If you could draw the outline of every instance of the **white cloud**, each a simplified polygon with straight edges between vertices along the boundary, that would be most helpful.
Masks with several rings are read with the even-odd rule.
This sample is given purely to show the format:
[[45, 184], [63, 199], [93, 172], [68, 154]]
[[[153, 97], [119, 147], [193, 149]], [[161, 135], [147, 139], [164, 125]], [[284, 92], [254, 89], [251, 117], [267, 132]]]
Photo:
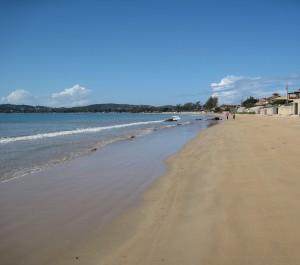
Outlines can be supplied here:
[[33, 95], [29, 92], [23, 89], [18, 89], [12, 92], [7, 96], [1, 97], [0, 102], [2, 104], [21, 104], [36, 105], [40, 105], [54, 107], [68, 107], [88, 105], [90, 102], [88, 97], [89, 97], [92, 91], [81, 86], [77, 84], [72, 87], [66, 89], [61, 92], [50, 95]]
[[87, 105], [90, 101], [86, 98], [91, 94], [91, 90], [84, 88], [86, 87], [81, 87], [81, 86], [77, 84], [73, 86], [74, 87], [64, 89], [64, 91], [57, 93], [55, 93], [51, 95], [51, 99], [49, 103], [50, 106], [63, 106], [67, 107], [74, 106], [78, 106]]
[[70, 88], [66, 88], [64, 91], [57, 93], [52, 94], [52, 98], [63, 97], [72, 97], [85, 96], [89, 94], [90, 94], [90, 90], [87, 89], [77, 84]]
[[268, 78], [258, 77], [236, 76], [230, 75], [224, 78], [218, 83], [211, 83], [211, 87], [213, 91], [213, 96], [218, 96], [220, 104], [239, 104], [243, 100], [251, 96], [256, 97], [254, 98], [269, 97], [274, 93], [285, 94], [286, 85], [289, 85], [291, 90], [295, 90], [299, 88], [300, 84], [300, 74], [294, 74], [287, 77]]
[[23, 89], [17, 89], [9, 94], [8, 96], [4, 97], [1, 98], [1, 103], [6, 104], [4, 103], [11, 104], [32, 104], [33, 100], [31, 93]]
[[211, 86], [212, 87], [214, 91], [219, 91], [226, 90], [232, 88], [233, 88], [234, 84], [238, 81], [244, 78], [244, 77], [241, 76], [241, 77], [231, 75], [224, 78], [218, 83], [212, 83]]

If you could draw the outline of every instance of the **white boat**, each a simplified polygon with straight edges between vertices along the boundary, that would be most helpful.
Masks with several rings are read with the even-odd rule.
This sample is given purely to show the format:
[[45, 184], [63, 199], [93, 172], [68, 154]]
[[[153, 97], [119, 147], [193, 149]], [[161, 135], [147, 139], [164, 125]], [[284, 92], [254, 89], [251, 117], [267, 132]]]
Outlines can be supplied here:
[[170, 117], [171, 118], [164, 120], [168, 122], [174, 121], [177, 121], [181, 119], [181, 118], [177, 116], [174, 116]]

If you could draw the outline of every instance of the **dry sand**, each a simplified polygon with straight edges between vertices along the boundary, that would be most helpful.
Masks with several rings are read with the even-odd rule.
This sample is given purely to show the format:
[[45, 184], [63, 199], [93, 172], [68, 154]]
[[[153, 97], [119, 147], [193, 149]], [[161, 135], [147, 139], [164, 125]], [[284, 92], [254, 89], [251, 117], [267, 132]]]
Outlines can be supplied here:
[[[300, 172], [299, 153], [300, 141], [299, 136], [300, 118], [292, 118], [246, 116], [238, 115], [236, 120], [224, 120], [222, 124], [214, 126], [202, 132], [179, 152], [166, 161], [171, 166], [167, 174], [159, 179], [143, 196], [143, 204], [121, 218], [106, 231], [102, 238], [78, 252], [78, 264], [90, 264], [94, 262], [101, 265], [134, 264], [186, 264], [190, 265], [211, 264], [233, 265], [300, 264]], [[65, 260], [65, 264], [74, 262]]]

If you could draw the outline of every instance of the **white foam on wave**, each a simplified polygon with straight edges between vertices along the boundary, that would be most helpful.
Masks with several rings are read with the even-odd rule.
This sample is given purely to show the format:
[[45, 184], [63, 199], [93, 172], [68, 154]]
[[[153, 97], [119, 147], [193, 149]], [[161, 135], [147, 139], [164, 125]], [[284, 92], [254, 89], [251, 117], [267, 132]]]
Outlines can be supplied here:
[[44, 133], [26, 136], [22, 136], [5, 138], [0, 138], [0, 144], [5, 144], [20, 141], [25, 141], [41, 139], [46, 138], [51, 138], [55, 137], [64, 136], [75, 134], [89, 133], [93, 133], [100, 132], [100, 131], [113, 129], [122, 128], [133, 126], [144, 125], [158, 123], [163, 122], [163, 120], [159, 120], [159, 121], [136, 122], [135, 123], [123, 124], [108, 126], [89, 128], [84, 128], [73, 130], [56, 132], [48, 133]]

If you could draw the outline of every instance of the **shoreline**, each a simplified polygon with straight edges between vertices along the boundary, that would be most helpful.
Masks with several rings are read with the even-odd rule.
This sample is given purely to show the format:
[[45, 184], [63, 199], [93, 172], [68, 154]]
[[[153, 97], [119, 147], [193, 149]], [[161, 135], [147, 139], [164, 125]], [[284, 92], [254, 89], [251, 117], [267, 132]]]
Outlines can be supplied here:
[[[52, 125], [46, 129], [39, 132], [41, 125], [41, 119], [31, 119], [31, 114], [24, 120], [25, 132], [22, 134], [8, 137], [9, 133], [13, 134], [9, 125], [6, 132], [4, 129], [2, 133], [4, 137], [0, 137], [0, 146], [3, 147], [0, 153], [0, 163], [4, 165], [0, 170], [0, 181], [5, 181], [34, 173], [43, 171], [76, 158], [98, 150], [111, 143], [124, 141], [143, 136], [152, 133], [157, 130], [162, 130], [176, 125], [177, 123], [170, 123], [162, 122], [169, 117], [169, 114], [155, 114], [150, 117], [144, 114], [122, 115], [102, 114], [90, 115], [89, 120], [85, 120], [79, 121], [84, 117], [81, 115], [72, 115], [74, 121], [64, 127], [60, 128], [61, 120], [66, 120], [65, 115], [56, 115], [51, 114], [49, 118], [50, 121], [56, 116], [53, 121], [55, 130]], [[193, 115], [187, 115], [185, 114], [181, 116], [183, 125], [193, 121]], [[32, 131], [31, 128], [37, 126], [37, 131]], [[50, 122], [45, 124], [45, 127], [49, 126]], [[63, 144], [65, 148], [60, 148]], [[32, 121], [32, 126], [27, 125], [31, 123]], [[74, 123], [78, 125], [74, 127]]]
[[[0, 208], [3, 216], [0, 220], [0, 254], [2, 262], [8, 265], [21, 264], [58, 264], [65, 262], [74, 262], [74, 260], [85, 247], [102, 237], [103, 231], [119, 216], [139, 203], [138, 196], [166, 171], [167, 167], [163, 162], [164, 158], [176, 152], [202, 129], [207, 127], [209, 123], [197, 123], [185, 126], [179, 126], [163, 130], [158, 130], [143, 137], [138, 137], [132, 140], [119, 142], [108, 145], [96, 152], [92, 152], [87, 155], [59, 165], [48, 170], [29, 175], [0, 184]], [[91, 256], [98, 257], [97, 250]], [[91, 253], [89, 248], [86, 253]]]
[[[300, 141], [297, 137], [300, 126], [296, 119], [274, 119], [274, 117], [238, 116], [235, 121], [231, 120], [204, 130], [177, 153], [167, 159], [169, 169], [167, 173], [156, 181], [142, 196], [143, 201], [141, 205], [119, 219], [106, 233], [103, 239], [94, 244], [102, 247], [98, 254], [98, 264], [104, 265], [123, 264], [155, 264], [159, 262], [167, 262], [171, 264], [238, 264], [291, 264], [295, 265], [300, 263], [300, 256], [298, 248], [300, 242], [299, 189], [300, 181], [299, 177], [300, 167], [297, 154]], [[82, 259], [89, 258], [82, 253]]]

